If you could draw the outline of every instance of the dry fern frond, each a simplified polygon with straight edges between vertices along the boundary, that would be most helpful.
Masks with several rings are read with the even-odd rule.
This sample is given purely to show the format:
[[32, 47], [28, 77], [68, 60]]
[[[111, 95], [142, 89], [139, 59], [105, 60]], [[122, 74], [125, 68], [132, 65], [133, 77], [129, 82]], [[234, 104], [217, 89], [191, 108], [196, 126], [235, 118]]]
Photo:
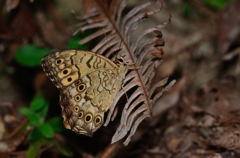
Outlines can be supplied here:
[[140, 123], [146, 118], [151, 116], [152, 105], [158, 100], [164, 90], [163, 86], [167, 83], [167, 80], [162, 80], [157, 83], [152, 84], [152, 81], [155, 76], [155, 70], [161, 62], [161, 59], [151, 54], [161, 54], [162, 50], [161, 48], [164, 44], [160, 30], [165, 26], [167, 22], [165, 23], [142, 30], [143, 27], [139, 27], [144, 23], [145, 19], [157, 13], [161, 10], [161, 4], [156, 1], [151, 0], [141, 4], [131, 9], [127, 8], [127, 0], [112, 0], [109, 2], [99, 0], [95, 0], [96, 6], [88, 13], [79, 19], [78, 28], [77, 32], [80, 31], [84, 31], [92, 29], [98, 30], [79, 42], [84, 44], [96, 38], [101, 37], [101, 39], [91, 51], [105, 56], [113, 60], [117, 56], [124, 56], [125, 60], [135, 67], [127, 74], [122, 88], [115, 99], [111, 107], [104, 125], [107, 126], [113, 116], [117, 104], [122, 96], [123, 98], [126, 94], [129, 96], [122, 112], [120, 124], [112, 138], [112, 143], [120, 140], [127, 136], [124, 143], [126, 146], [130, 141]]

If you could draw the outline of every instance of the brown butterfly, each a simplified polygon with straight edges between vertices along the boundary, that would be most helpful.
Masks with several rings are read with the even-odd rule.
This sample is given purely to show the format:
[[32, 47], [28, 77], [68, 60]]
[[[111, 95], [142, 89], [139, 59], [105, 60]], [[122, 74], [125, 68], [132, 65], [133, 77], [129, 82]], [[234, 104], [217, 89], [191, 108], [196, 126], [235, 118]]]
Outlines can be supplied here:
[[114, 99], [121, 88], [123, 81], [128, 70], [128, 67], [126, 63], [123, 59], [118, 57], [114, 62], [105, 57], [88, 51], [72, 50], [66, 50], [49, 54], [49, 55], [43, 58], [42, 63], [43, 70], [50, 79], [60, 91], [60, 103], [62, 110], [62, 115], [64, 119], [64, 123], [65, 127], [74, 131], [74, 132], [90, 136], [104, 123], [104, 113], [110, 109]]

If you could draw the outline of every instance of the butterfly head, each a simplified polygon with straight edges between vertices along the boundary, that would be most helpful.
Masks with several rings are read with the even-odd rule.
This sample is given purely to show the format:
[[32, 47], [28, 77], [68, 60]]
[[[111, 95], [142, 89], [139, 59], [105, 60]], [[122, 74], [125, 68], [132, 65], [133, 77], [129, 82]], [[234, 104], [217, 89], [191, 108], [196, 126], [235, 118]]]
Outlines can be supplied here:
[[126, 56], [118, 56], [116, 57], [114, 62], [118, 65], [122, 65], [127, 66], [128, 64], [128, 62], [123, 58]]

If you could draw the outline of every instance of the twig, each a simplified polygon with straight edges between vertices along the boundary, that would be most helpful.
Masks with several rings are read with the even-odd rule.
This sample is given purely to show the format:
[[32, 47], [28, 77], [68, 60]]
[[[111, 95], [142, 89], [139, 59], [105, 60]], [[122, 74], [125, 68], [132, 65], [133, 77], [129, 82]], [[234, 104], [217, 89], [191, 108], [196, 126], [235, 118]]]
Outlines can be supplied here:
[[105, 150], [96, 157], [99, 158], [111, 158], [115, 157], [115, 154], [116, 156], [119, 152], [122, 146], [123, 145], [119, 142], [113, 144], [111, 144], [105, 148]]
[[7, 140], [11, 138], [15, 135], [28, 123], [28, 119], [26, 117], [20, 124], [17, 128], [16, 128], [7, 136], [2, 140]]

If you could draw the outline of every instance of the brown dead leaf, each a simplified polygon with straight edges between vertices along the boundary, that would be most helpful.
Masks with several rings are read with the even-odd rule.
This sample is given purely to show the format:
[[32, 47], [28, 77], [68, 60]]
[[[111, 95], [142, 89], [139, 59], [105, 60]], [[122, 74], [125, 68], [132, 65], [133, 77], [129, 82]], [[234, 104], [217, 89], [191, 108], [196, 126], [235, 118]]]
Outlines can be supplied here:
[[231, 128], [227, 128], [223, 130], [225, 131], [221, 131], [217, 130], [216, 132], [219, 132], [214, 135], [219, 135], [219, 137], [213, 138], [211, 138], [211, 143], [216, 146], [222, 147], [230, 150], [235, 150], [240, 147], [240, 128], [233, 127]]
[[199, 102], [204, 108], [206, 112], [213, 114], [211, 115], [217, 116], [221, 118], [229, 118], [233, 117], [233, 113], [237, 115], [237, 112], [240, 112], [240, 100], [239, 95], [240, 97], [240, 92], [238, 87], [234, 81], [211, 81], [210, 83], [206, 85], [205, 91], [206, 93], [204, 97], [203, 98], [199, 98]]
[[25, 4], [21, 4], [20, 7], [19, 11], [14, 18], [11, 25], [12, 31], [14, 32], [15, 40], [23, 41], [28, 39], [32, 37], [36, 32], [36, 26], [33, 15], [30, 8]]
[[44, 40], [54, 48], [62, 49], [66, 47], [66, 44], [67, 38], [65, 33], [61, 32], [57, 29], [57, 27], [53, 21], [48, 19], [42, 13], [38, 13], [37, 15], [37, 19], [40, 27], [40, 30], [43, 36]]
[[5, 5], [6, 11], [9, 12], [14, 9], [18, 6], [20, 1], [18, 0], [6, 0]]
[[229, 47], [235, 39], [239, 36], [240, 32], [240, 16], [239, 12], [240, 8], [240, 3], [239, 1], [235, 1], [237, 2], [231, 4], [231, 5], [221, 12], [219, 16], [218, 27], [218, 32], [217, 36], [218, 40], [217, 45], [219, 54], [220, 53], [226, 53]]

